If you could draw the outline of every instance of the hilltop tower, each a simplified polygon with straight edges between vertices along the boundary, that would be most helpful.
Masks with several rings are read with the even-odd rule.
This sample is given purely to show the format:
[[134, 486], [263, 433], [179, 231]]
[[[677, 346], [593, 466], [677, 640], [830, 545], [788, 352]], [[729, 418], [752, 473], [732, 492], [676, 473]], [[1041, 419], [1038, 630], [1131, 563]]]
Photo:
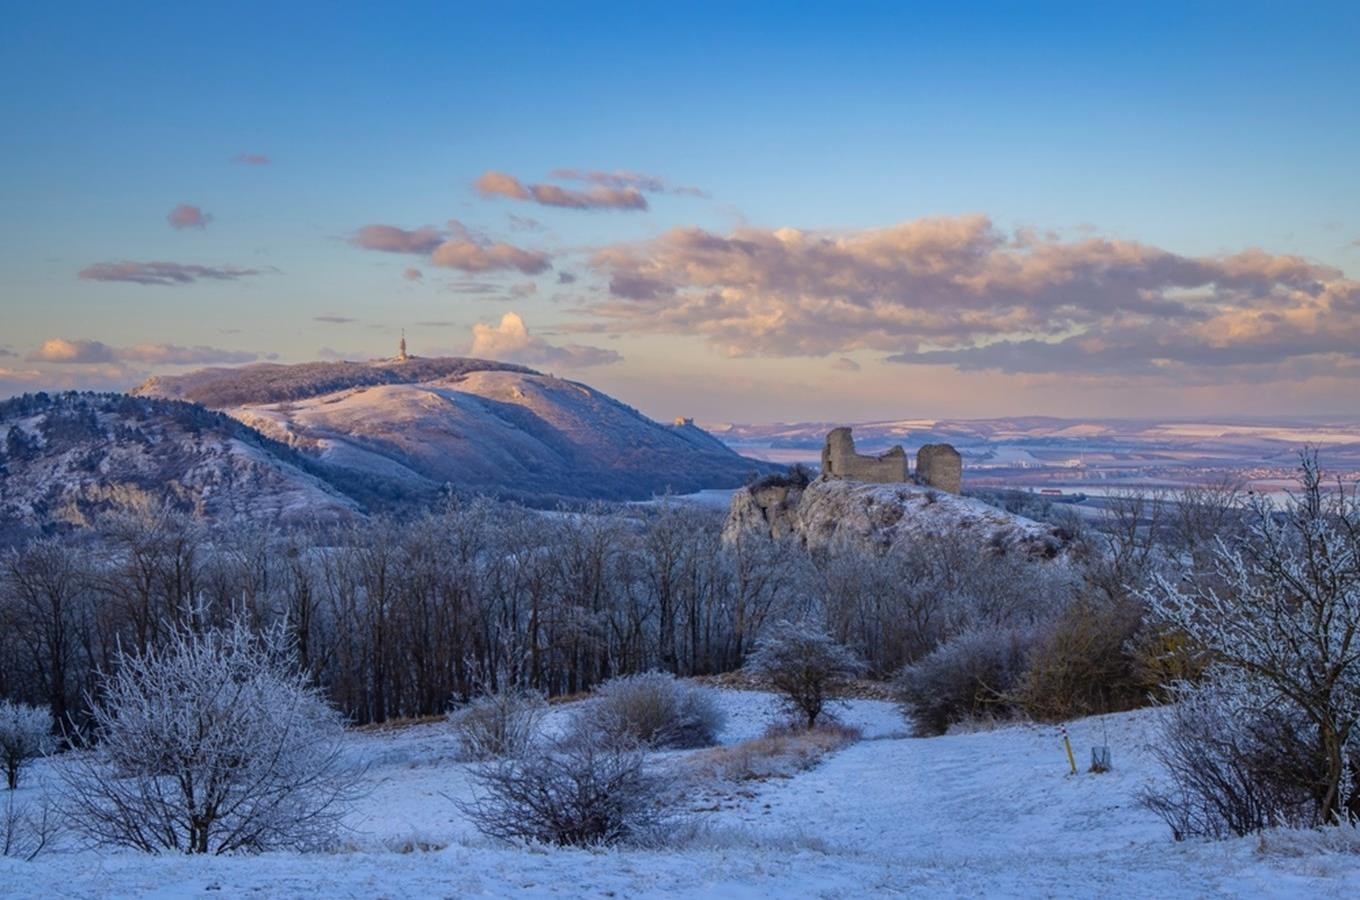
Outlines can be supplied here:
[[397, 356], [397, 361], [401, 362], [405, 362], [409, 360], [409, 356], [407, 350], [407, 345], [404, 328], [403, 330], [399, 345], [399, 352]]

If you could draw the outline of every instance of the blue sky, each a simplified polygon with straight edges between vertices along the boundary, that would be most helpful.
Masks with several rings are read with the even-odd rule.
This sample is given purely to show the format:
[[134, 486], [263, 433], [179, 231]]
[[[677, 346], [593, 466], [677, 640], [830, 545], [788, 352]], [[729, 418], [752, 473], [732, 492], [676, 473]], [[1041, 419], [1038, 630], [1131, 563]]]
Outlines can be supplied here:
[[[479, 352], [525, 361], [599, 386], [659, 417], [682, 412], [712, 421], [1013, 414], [1353, 413], [1359, 361], [1341, 338], [1360, 337], [1360, 53], [1360, 7], [1355, 4], [1102, 3], [906, 4], [206, 4], [11, 4], [0, 44], [0, 214], [0, 393], [74, 385], [119, 386], [180, 364], [387, 354], [404, 326], [418, 354]], [[657, 176], [669, 190], [644, 189], [646, 208], [568, 208], [536, 202], [532, 185], [553, 185], [578, 198], [602, 186], [560, 170]], [[461, 252], [445, 255], [367, 249], [356, 236], [369, 225], [434, 229]], [[199, 266], [219, 276], [148, 285], [92, 266], [132, 262]], [[472, 187], [488, 171], [511, 176], [526, 199]], [[505, 264], [497, 244], [545, 258], [540, 272]], [[166, 218], [181, 203], [197, 209], [201, 226], [173, 227]]]

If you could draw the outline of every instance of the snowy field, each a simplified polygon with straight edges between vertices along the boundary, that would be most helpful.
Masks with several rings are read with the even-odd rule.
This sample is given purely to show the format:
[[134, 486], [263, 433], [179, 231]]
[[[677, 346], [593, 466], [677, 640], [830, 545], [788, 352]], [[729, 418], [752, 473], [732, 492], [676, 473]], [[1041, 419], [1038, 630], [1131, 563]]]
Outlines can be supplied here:
[[[368, 764], [367, 792], [354, 811], [345, 849], [325, 854], [272, 853], [251, 857], [194, 858], [63, 848], [28, 863], [0, 858], [0, 896], [18, 898], [191, 897], [314, 898], [493, 897], [1079, 897], [1319, 897], [1360, 895], [1360, 839], [1289, 832], [1236, 841], [1174, 843], [1162, 821], [1138, 806], [1134, 795], [1157, 771], [1147, 752], [1153, 714], [1144, 712], [1079, 721], [1069, 726], [1080, 762], [1089, 758], [1090, 745], [1107, 742], [1113, 751], [1113, 772], [1070, 776], [1058, 734], [1052, 727], [1019, 726], [927, 739], [912, 738], [894, 705], [859, 699], [838, 710], [841, 719], [864, 730], [864, 740], [791, 777], [713, 787], [695, 795], [675, 849], [593, 851], [495, 847], [482, 840], [452, 802], [469, 796], [468, 764], [460, 762], [449, 726], [439, 723], [351, 735], [349, 753]], [[760, 734], [778, 715], [772, 696], [725, 690], [720, 697], [730, 716], [722, 738], [728, 745]], [[35, 766], [20, 794], [30, 799], [53, 780], [52, 763]], [[658, 764], [683, 764], [683, 751], [658, 757]], [[556, 707], [546, 726], [559, 728], [564, 713]]]

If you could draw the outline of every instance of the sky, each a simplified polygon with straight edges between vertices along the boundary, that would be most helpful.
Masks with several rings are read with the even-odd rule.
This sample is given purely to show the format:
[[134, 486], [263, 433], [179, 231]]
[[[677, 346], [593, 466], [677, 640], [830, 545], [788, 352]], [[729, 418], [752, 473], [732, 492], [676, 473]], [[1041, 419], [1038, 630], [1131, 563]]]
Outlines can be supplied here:
[[686, 414], [707, 423], [1011, 416], [1356, 416], [1360, 409], [1360, 3], [513, 3], [5, 4], [0, 54], [0, 395], [69, 388], [126, 389], [150, 375], [218, 365], [392, 356], [403, 330], [414, 355], [475, 355], [524, 363], [593, 385], [659, 419]]

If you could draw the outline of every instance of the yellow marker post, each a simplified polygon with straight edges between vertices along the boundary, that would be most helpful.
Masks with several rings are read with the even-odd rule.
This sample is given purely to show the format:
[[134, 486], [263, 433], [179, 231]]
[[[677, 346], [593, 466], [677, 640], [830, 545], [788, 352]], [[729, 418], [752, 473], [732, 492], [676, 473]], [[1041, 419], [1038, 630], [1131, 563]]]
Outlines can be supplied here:
[[1077, 775], [1078, 773], [1074, 755], [1068, 734], [1065, 726], [1061, 726], [1061, 731], [1064, 744], [1072, 775]]

